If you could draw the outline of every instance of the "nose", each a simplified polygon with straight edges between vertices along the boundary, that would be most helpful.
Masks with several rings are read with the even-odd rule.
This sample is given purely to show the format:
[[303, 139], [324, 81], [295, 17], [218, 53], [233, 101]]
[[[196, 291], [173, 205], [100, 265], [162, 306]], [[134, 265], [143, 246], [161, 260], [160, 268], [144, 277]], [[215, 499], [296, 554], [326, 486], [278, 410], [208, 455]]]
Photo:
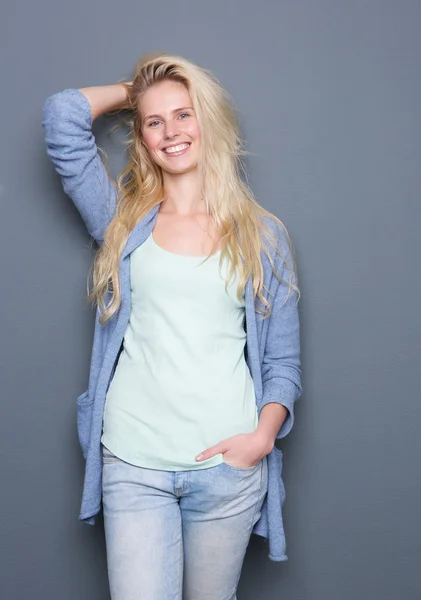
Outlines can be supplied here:
[[164, 138], [167, 139], [171, 139], [179, 135], [178, 129], [176, 123], [170, 122], [169, 122], [165, 125], [164, 130]]

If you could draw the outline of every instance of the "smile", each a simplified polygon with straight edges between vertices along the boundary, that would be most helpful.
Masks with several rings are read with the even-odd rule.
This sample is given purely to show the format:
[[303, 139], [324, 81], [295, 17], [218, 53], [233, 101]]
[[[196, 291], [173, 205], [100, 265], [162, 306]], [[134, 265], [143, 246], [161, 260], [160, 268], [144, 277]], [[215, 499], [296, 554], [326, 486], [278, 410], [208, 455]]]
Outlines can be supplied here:
[[177, 156], [186, 152], [190, 146], [190, 143], [183, 143], [185, 144], [180, 144], [178, 145], [165, 148], [163, 151], [165, 154], [173, 156]]

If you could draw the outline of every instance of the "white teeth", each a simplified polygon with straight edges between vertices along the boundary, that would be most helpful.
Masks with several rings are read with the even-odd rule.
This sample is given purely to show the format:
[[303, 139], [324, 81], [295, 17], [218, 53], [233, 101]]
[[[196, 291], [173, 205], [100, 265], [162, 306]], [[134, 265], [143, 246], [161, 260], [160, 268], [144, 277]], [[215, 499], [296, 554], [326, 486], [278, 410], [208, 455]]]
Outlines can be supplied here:
[[185, 148], [189, 147], [190, 144], [186, 143], [187, 144], [184, 144], [167, 148], [163, 151], [166, 153], [173, 153], [178, 152], [185, 149]]

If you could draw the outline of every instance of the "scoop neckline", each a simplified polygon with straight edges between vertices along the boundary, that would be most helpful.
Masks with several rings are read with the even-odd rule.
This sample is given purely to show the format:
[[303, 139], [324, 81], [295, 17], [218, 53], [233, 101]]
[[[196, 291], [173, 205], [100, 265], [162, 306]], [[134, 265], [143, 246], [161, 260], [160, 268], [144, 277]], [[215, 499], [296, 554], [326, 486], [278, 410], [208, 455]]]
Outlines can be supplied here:
[[[150, 237], [152, 244], [161, 252], [171, 256], [176, 257], [183, 259], [190, 259], [197, 260], [204, 259], [208, 258], [208, 255], [186, 255], [172, 252], [165, 249], [156, 243], [153, 236], [153, 232], [151, 232]], [[210, 255], [210, 258], [217, 256], [222, 252], [219, 250], [214, 253]]]

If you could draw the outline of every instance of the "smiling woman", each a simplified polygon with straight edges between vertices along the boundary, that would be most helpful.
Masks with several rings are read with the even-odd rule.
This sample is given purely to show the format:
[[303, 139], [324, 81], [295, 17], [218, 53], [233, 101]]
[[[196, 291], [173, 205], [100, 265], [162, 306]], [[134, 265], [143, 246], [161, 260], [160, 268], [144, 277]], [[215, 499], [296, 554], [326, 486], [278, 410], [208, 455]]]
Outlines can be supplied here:
[[[287, 560], [281, 510], [285, 496], [282, 478], [282, 454], [273, 443], [288, 434], [294, 423], [294, 403], [302, 393], [298, 308], [299, 290], [292, 245], [284, 224], [260, 205], [241, 178], [243, 146], [236, 116], [230, 97], [210, 72], [179, 56], [161, 53], [138, 60], [133, 82], [66, 90], [49, 97], [44, 104], [44, 127], [48, 153], [62, 179], [64, 190], [73, 200], [99, 247], [93, 265], [93, 288], [88, 297], [96, 307], [96, 323], [88, 389], [77, 400], [79, 438], [86, 464], [80, 519], [94, 525], [97, 513], [103, 508], [110, 590], [113, 600], [141, 599], [152, 600], [222, 598], [234, 600], [249, 539], [253, 532], [269, 540], [269, 557], [276, 561]], [[122, 110], [130, 127], [129, 158], [116, 183], [112, 180], [100, 154], [92, 132], [92, 121], [102, 113]]]

